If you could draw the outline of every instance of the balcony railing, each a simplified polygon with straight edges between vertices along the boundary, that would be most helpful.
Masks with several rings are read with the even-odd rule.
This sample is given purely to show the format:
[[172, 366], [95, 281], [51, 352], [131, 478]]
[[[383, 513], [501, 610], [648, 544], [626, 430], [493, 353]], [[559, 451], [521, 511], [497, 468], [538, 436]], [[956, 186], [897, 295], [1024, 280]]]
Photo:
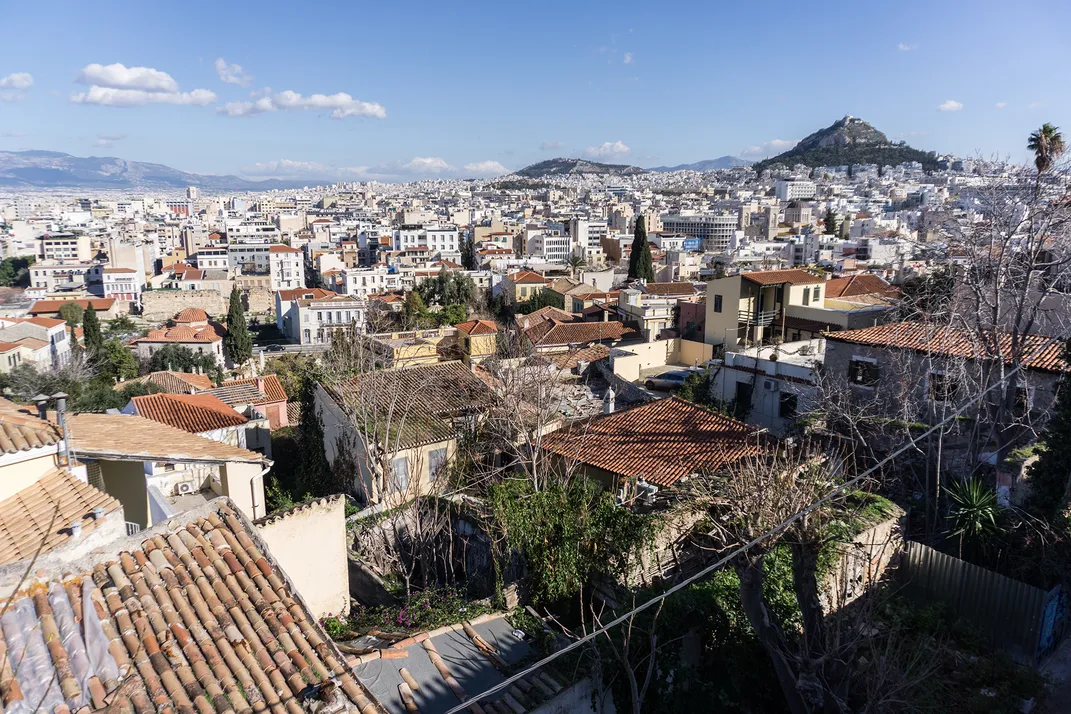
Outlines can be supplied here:
[[126, 535], [134, 535], [141, 531], [142, 527], [138, 523], [130, 522], [125, 522], [126, 530]]
[[768, 326], [774, 323], [779, 311], [761, 311], [757, 312], [747, 311], [739, 311], [738, 318], [740, 323], [750, 326], [754, 325], [761, 326]]

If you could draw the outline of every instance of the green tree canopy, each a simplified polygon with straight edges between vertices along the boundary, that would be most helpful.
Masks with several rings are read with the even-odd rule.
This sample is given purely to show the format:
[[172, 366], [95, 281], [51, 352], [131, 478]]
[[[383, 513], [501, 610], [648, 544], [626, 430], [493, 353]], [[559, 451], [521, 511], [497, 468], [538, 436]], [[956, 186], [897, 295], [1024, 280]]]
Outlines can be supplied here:
[[104, 343], [100, 322], [97, 316], [96, 311], [91, 302], [88, 309], [84, 311], [82, 322], [84, 343], [87, 352], [91, 355], [95, 355], [102, 347]]
[[113, 384], [121, 380], [135, 378], [138, 374], [138, 360], [130, 349], [119, 339], [114, 338], [104, 342], [95, 354], [96, 368], [99, 376]]
[[250, 359], [252, 355], [252, 337], [249, 331], [243, 307], [241, 301], [241, 294], [236, 284], [232, 289], [231, 293], [226, 327], [228, 331], [223, 342], [224, 354], [236, 368]]
[[642, 279], [648, 281], [654, 281], [653, 262], [645, 224], [644, 216], [639, 216], [636, 221], [629, 262], [629, 269], [628, 278], [633, 279]]
[[836, 215], [831, 208], [827, 208], [824, 218], [824, 230], [826, 234], [831, 234], [835, 235], [837, 230], [837, 224]]
[[84, 313], [84, 309], [81, 305], [74, 301], [66, 301], [60, 308], [59, 313], [60, 317], [66, 321], [69, 327], [73, 328], [81, 325]]
[[222, 377], [222, 369], [213, 354], [197, 353], [181, 345], [169, 344], [154, 353], [149, 362], [149, 371], [174, 371], [191, 373], [196, 372], [206, 374], [214, 381], [219, 382]]
[[126, 385], [118, 390], [102, 381], [98, 380], [93, 382], [72, 402], [71, 409], [76, 412], [105, 412], [110, 409], [121, 409], [127, 405], [133, 397], [164, 392], [162, 388], [152, 382], [137, 382]]

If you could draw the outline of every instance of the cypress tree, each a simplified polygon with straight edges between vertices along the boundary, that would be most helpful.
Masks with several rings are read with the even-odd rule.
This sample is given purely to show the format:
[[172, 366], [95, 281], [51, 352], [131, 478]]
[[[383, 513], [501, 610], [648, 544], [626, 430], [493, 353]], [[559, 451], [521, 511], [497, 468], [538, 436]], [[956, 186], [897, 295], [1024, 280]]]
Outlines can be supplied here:
[[104, 342], [101, 330], [101, 326], [94, 307], [91, 302], [88, 308], [84, 313], [82, 322], [84, 342], [87, 354], [94, 355], [98, 353], [103, 346]]
[[649, 281], [654, 280], [653, 265], [644, 218], [641, 216], [637, 218], [634, 233], [634, 238], [631, 248], [628, 277], [632, 279], [643, 279]]
[[227, 321], [227, 328], [228, 332], [224, 339], [224, 354], [236, 367], [242, 365], [252, 357], [252, 338], [249, 332], [238, 287], [234, 286], [231, 293]]
[[824, 228], [826, 234], [836, 234], [836, 215], [831, 208], [827, 208], [824, 218]]

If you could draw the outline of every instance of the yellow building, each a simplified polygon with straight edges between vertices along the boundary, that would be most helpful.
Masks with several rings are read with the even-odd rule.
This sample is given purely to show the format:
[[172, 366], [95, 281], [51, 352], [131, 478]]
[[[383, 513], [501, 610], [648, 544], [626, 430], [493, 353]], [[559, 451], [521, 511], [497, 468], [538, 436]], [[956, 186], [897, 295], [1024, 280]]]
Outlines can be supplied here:
[[529, 270], [522, 270], [517, 272], [508, 274], [503, 281], [503, 290], [511, 292], [515, 301], [520, 302], [526, 301], [541, 292], [547, 284], [548, 280], [543, 276]]
[[496, 353], [498, 328], [495, 322], [485, 320], [473, 320], [456, 325], [459, 335], [459, 342], [464, 361], [468, 364], [478, 364]]

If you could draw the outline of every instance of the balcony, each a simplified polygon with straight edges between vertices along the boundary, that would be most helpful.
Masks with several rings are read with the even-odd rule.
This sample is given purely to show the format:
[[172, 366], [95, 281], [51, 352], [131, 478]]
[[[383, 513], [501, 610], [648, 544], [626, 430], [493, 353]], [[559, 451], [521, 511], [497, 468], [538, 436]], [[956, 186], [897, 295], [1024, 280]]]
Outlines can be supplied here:
[[738, 316], [739, 323], [749, 326], [770, 326], [774, 322], [778, 315], [778, 311], [761, 311], [757, 312], [745, 311], [739, 311]]

